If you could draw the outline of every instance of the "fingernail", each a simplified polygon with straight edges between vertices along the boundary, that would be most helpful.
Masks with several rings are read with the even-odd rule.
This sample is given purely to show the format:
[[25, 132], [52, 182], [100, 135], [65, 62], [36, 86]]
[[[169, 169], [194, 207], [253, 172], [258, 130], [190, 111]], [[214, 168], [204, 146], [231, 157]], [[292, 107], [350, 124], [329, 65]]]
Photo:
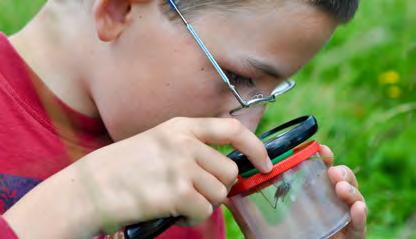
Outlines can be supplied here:
[[365, 225], [366, 220], [367, 222], [368, 214], [368, 208], [366, 204], [364, 202], [363, 204], [364, 214], [363, 223], [361, 223]]
[[266, 172], [269, 172], [273, 169], [273, 165], [270, 158], [268, 156], [266, 160], [266, 164], [265, 166]]
[[368, 212], [369, 214], [368, 209], [368, 208], [366, 204], [365, 205], [365, 211], [366, 219], [368, 216]]
[[337, 169], [340, 174], [341, 172], [342, 178], [343, 179], [345, 180], [347, 177], [347, 171], [345, 167], [343, 166], [339, 166], [341, 167], [337, 167], [339, 168]]
[[238, 178], [236, 179], [235, 180], [232, 185], [233, 187], [237, 182], [238, 184]]
[[350, 184], [350, 189], [349, 190], [350, 194], [354, 195], [355, 193], [356, 195], [356, 188], [351, 185]]

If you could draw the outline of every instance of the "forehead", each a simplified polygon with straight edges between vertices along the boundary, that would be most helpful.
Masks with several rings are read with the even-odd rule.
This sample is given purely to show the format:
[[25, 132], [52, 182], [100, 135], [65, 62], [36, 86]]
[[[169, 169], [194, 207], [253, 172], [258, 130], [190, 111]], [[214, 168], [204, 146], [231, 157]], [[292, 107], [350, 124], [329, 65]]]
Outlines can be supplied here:
[[204, 39], [209, 39], [208, 43], [228, 56], [239, 60], [247, 58], [261, 59], [262, 61], [279, 66], [279, 71], [286, 75], [291, 75], [307, 62], [327, 41], [330, 37], [337, 25], [333, 18], [319, 9], [305, 3], [300, 3], [296, 1], [284, 1], [288, 3], [273, 4], [269, 6], [263, 5], [257, 7], [253, 6], [246, 9], [240, 9], [226, 13], [224, 12], [209, 11], [196, 19], [195, 25], [200, 28]]

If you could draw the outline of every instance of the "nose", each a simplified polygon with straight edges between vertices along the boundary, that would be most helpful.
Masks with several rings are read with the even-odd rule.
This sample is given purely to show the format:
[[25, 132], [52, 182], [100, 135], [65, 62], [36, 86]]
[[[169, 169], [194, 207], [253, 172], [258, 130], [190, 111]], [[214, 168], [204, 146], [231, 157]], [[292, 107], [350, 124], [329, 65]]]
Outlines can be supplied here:
[[223, 114], [221, 117], [228, 118], [233, 118], [237, 119], [246, 127], [253, 132], [255, 132], [257, 128], [260, 121], [264, 114], [265, 108], [264, 106], [255, 106], [255, 107], [245, 110], [244, 113], [236, 115], [236, 116], [231, 115], [229, 112]]

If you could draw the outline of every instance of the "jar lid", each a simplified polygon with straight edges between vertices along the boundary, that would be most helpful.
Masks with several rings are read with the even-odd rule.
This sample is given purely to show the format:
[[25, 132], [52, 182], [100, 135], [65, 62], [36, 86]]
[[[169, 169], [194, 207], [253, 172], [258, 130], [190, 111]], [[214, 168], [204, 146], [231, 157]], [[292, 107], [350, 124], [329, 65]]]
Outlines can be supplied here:
[[[259, 137], [263, 141], [268, 154], [271, 159], [275, 159], [280, 156], [286, 158], [288, 152], [297, 146], [303, 143], [311, 137], [317, 132], [318, 128], [317, 119], [313, 116], [303, 116], [280, 125], [268, 131]], [[236, 150], [227, 155], [227, 156], [236, 163], [239, 169], [239, 174], [248, 177], [258, 172], [253, 172], [255, 168], [252, 163], [248, 160], [247, 156]]]
[[315, 154], [319, 152], [320, 146], [317, 141], [313, 141], [299, 146], [294, 149], [294, 154], [283, 160], [274, 165], [272, 171], [267, 174], [258, 173], [250, 177], [246, 178], [239, 176], [238, 181], [232, 188], [228, 196], [231, 197], [240, 194], [250, 194], [251, 192], [260, 190], [265, 187], [271, 184], [275, 178], [296, 166], [302, 162], [310, 158]]

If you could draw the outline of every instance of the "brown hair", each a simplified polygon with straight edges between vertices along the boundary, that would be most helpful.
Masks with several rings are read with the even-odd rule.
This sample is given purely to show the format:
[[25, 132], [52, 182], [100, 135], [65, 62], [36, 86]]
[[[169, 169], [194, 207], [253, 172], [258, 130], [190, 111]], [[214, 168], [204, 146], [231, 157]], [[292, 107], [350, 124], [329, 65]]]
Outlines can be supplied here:
[[[352, 19], [356, 12], [359, 4], [359, 0], [300, 0], [306, 2], [321, 9], [329, 14], [335, 18], [338, 22], [345, 23]], [[225, 9], [232, 9], [236, 7], [242, 7], [248, 2], [253, 2], [256, 0], [175, 0], [178, 6], [185, 15], [189, 14], [193, 12], [207, 8], [222, 10]], [[294, 0], [285, 0], [288, 1], [296, 1]]]

